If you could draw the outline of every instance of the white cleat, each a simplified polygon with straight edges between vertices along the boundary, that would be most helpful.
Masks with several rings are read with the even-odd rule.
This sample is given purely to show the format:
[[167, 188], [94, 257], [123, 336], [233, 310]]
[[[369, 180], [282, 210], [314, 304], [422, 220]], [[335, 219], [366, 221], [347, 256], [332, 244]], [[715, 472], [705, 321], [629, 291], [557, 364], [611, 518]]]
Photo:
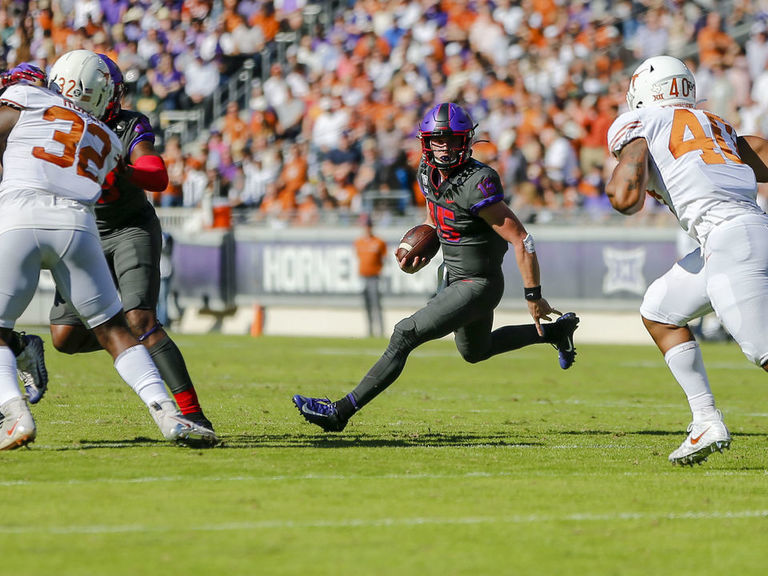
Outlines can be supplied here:
[[48, 375], [44, 359], [44, 348], [42, 339], [39, 336], [22, 334], [21, 338], [24, 348], [17, 358], [17, 372], [19, 377], [22, 381], [30, 404], [35, 404], [41, 400], [47, 388], [48, 380]]
[[173, 441], [193, 447], [212, 447], [218, 443], [218, 438], [212, 430], [202, 427], [183, 417], [173, 401], [169, 399], [161, 402], [155, 402], [150, 405], [149, 410], [165, 439]]
[[730, 433], [724, 423], [721, 412], [717, 410], [715, 418], [693, 422], [687, 427], [688, 435], [685, 441], [674, 451], [669, 456], [669, 461], [674, 464], [687, 465], [700, 464], [707, 459], [709, 455], [716, 451], [720, 452], [730, 447], [731, 439]]
[[0, 450], [9, 450], [24, 446], [34, 441], [36, 434], [36, 429], [34, 420], [24, 397], [17, 397], [9, 400], [0, 406]]

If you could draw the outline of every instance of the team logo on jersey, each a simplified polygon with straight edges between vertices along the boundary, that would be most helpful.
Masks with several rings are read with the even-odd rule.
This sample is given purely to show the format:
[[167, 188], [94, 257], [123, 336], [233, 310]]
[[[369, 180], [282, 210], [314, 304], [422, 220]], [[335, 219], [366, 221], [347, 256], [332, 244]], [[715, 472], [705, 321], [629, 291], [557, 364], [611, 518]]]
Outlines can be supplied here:
[[646, 259], [646, 249], [643, 247], [626, 250], [604, 247], [603, 252], [603, 259], [607, 270], [603, 280], [603, 295], [609, 295], [624, 292], [640, 295], [644, 293], [647, 285], [643, 273], [643, 269]]
[[429, 178], [426, 172], [422, 172], [420, 176], [421, 176], [421, 185], [422, 193], [426, 196], [427, 192], [429, 189]]
[[496, 186], [493, 180], [489, 176], [480, 182], [477, 187], [481, 192], [485, 198], [491, 197], [496, 194]]

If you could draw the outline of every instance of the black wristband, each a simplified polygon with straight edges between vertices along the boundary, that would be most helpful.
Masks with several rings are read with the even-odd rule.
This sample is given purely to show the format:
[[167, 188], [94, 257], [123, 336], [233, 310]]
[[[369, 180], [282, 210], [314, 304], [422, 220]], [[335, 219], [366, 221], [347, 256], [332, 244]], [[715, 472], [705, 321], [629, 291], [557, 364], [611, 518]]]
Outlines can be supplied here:
[[534, 301], [538, 300], [542, 298], [541, 289], [540, 285], [537, 286], [524, 288], [525, 299], [529, 301]]

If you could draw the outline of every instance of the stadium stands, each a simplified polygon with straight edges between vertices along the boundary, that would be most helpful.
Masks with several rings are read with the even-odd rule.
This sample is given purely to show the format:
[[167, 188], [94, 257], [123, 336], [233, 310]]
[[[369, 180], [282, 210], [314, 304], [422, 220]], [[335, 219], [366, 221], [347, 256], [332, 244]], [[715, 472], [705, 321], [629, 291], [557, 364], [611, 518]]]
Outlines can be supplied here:
[[[0, 7], [1, 68], [28, 60], [46, 68], [61, 52], [82, 47], [106, 53], [122, 66], [129, 89], [126, 105], [150, 116], [170, 161], [180, 168], [162, 200], [162, 206], [209, 207], [226, 204], [232, 208], [234, 223], [283, 227], [332, 222], [369, 210], [386, 220], [419, 210], [421, 200], [413, 176], [420, 149], [414, 133], [423, 110], [438, 100], [461, 101], [479, 125], [475, 156], [498, 167], [513, 208], [529, 222], [602, 222], [613, 216], [602, 191], [613, 161], [605, 152], [605, 135], [613, 117], [624, 105], [624, 71], [645, 57], [666, 52], [686, 59], [695, 71], [704, 106], [731, 119], [743, 132], [768, 133], [768, 33], [760, 3], [740, 0], [687, 2], [579, 0], [564, 3], [553, 0], [333, 0], [172, 0], [14, 0]], [[169, 140], [181, 145], [181, 154], [171, 158]], [[645, 221], [660, 217], [662, 209], [649, 209]]]

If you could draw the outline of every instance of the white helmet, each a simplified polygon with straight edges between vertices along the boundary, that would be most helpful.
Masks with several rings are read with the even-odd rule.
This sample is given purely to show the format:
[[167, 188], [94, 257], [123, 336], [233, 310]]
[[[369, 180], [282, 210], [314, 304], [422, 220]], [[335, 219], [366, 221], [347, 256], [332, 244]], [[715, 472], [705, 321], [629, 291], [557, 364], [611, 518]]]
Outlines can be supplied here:
[[52, 66], [49, 77], [49, 87], [61, 93], [61, 95], [95, 117], [101, 118], [112, 96], [114, 86], [108, 66], [96, 53], [88, 50], [74, 50], [64, 54]]
[[636, 69], [631, 78], [626, 98], [630, 109], [644, 108], [651, 106], [684, 106], [693, 107], [696, 103], [695, 79], [688, 67], [679, 59], [669, 56], [656, 56], [646, 60]]

